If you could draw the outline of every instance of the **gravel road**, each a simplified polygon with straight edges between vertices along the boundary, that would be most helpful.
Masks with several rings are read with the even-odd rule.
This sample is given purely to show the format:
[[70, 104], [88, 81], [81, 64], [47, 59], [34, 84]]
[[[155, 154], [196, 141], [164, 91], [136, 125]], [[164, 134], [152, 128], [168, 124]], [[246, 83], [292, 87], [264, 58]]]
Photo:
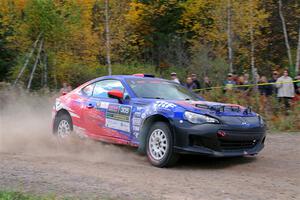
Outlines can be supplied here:
[[263, 200], [270, 199], [300, 199], [300, 134], [276, 133], [268, 134], [266, 142], [266, 148], [256, 157], [221, 159], [212, 159], [195, 156], [187, 156], [182, 158], [176, 167], [168, 169], [161, 169], [150, 166], [145, 157], [138, 155], [134, 149], [121, 146], [110, 145], [95, 141], [72, 138], [62, 143], [56, 140], [49, 132], [50, 126], [51, 99], [28, 97], [17, 98], [1, 110], [0, 139], [0, 190], [18, 190], [40, 194], [54, 194], [59, 197], [73, 197], [77, 199], [174, 199], [182, 200], [187, 199], [199, 200], [204, 199], [220, 199], [224, 200], [247, 199]]

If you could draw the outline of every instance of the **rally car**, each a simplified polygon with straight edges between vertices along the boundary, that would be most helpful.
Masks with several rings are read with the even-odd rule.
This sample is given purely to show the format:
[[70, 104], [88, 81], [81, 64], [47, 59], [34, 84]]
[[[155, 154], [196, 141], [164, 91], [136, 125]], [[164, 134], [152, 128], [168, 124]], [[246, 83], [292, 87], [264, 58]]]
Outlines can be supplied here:
[[206, 101], [192, 92], [175, 82], [158, 78], [149, 75], [138, 74], [134, 75], [120, 75], [100, 77], [83, 84], [69, 93], [57, 98], [53, 110], [53, 131], [60, 139], [74, 133], [94, 139], [111, 143], [128, 145], [137, 147], [139, 152], [146, 154], [151, 164], [158, 167], [165, 167], [173, 165], [177, 160], [180, 154], [197, 154], [216, 157], [232, 157], [250, 155], [254, 155], [263, 149], [266, 135], [266, 126], [261, 116], [253, 112], [250, 108], [237, 105], [212, 102]]

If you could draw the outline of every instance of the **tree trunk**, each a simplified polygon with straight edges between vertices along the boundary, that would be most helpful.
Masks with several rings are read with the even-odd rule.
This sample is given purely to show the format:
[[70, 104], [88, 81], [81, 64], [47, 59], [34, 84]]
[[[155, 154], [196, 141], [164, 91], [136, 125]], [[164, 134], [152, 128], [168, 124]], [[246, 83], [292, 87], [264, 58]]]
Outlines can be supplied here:
[[[251, 21], [250, 24], [250, 35], [251, 51], [250, 55], [251, 59], [251, 70], [254, 84], [257, 84], [259, 80], [257, 80], [257, 70], [255, 64], [255, 47], [254, 32], [254, 28], [253, 21]], [[253, 4], [253, 0], [251, 2], [251, 6], [252, 10], [254, 8]], [[254, 16], [252, 11], [251, 16], [252, 20], [254, 20]], [[258, 89], [257, 85], [255, 88], [256, 92]]]
[[35, 71], [40, 58], [40, 54], [43, 46], [43, 40], [44, 42], [43, 38], [40, 43], [40, 44], [36, 58], [33, 68], [31, 72], [30, 78], [27, 86], [27, 90], [28, 90], [30, 89], [33, 77]]
[[292, 70], [293, 66], [292, 58], [291, 53], [291, 49], [289, 43], [287, 30], [286, 25], [285, 19], [283, 15], [282, 8], [282, 0], [280, 0], [278, 1], [279, 5], [279, 14], [281, 19], [283, 31], [284, 35], [285, 43], [287, 50], [288, 57], [289, 63], [289, 70]]
[[257, 79], [257, 70], [255, 66], [255, 50], [254, 35], [254, 29], [253, 24], [251, 24], [250, 31], [251, 48], [251, 67], [252, 75], [254, 83], [255, 84], [257, 84], [258, 80]]
[[112, 73], [111, 64], [111, 60], [110, 43], [110, 37], [109, 20], [109, 0], [105, 0], [105, 24], [106, 40], [106, 57], [108, 69], [108, 75], [111, 75]]
[[233, 64], [232, 41], [232, 32], [231, 28], [232, 22], [231, 0], [228, 0], [227, 5], [227, 35], [228, 49], [228, 53], [229, 69], [230, 73], [234, 72], [233, 71]]
[[47, 87], [48, 85], [48, 72], [47, 59], [47, 55], [44, 49], [44, 55], [43, 57], [44, 61], [43, 59], [44, 74], [43, 81], [44, 79], [43, 84], [44, 82], [43, 87]]
[[13, 86], [15, 86], [21, 77], [24, 72], [24, 71], [28, 64], [30, 59], [32, 56], [40, 39], [41, 35], [41, 32], [38, 36], [37, 40], [35, 41], [31, 50], [26, 59], [24, 64], [15, 81], [14, 82]]
[[296, 61], [295, 70], [296, 76], [300, 70], [300, 25], [299, 27], [298, 39], [297, 52]]

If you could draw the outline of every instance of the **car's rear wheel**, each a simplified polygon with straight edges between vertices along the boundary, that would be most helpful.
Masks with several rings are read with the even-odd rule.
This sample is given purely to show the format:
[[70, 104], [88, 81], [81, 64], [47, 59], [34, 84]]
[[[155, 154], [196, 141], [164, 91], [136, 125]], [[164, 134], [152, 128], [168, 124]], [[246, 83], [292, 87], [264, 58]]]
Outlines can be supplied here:
[[57, 134], [57, 136], [61, 138], [65, 138], [71, 135], [73, 128], [72, 121], [70, 116], [66, 114], [61, 114], [63, 115], [58, 116], [56, 120], [54, 131], [55, 134]]
[[157, 167], [169, 167], [176, 163], [178, 159], [178, 154], [174, 153], [173, 146], [173, 136], [168, 124], [164, 122], [155, 122], [151, 127], [147, 136], [147, 140], [146, 146], [147, 152], [147, 156], [151, 164]]

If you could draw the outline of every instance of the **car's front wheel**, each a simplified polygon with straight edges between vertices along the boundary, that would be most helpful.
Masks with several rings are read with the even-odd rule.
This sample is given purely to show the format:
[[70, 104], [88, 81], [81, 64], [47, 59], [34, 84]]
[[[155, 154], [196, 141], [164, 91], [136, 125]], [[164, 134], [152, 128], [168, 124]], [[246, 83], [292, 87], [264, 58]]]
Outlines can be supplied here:
[[73, 129], [71, 117], [70, 116], [66, 114], [61, 114], [63, 115], [58, 116], [55, 123], [54, 132], [58, 137], [63, 138], [67, 137], [71, 135]]
[[178, 158], [178, 154], [174, 153], [173, 146], [173, 136], [168, 124], [164, 122], [155, 122], [151, 127], [147, 136], [147, 141], [146, 145], [147, 151], [147, 156], [151, 164], [157, 167], [167, 167], [171, 166], [177, 162]]

